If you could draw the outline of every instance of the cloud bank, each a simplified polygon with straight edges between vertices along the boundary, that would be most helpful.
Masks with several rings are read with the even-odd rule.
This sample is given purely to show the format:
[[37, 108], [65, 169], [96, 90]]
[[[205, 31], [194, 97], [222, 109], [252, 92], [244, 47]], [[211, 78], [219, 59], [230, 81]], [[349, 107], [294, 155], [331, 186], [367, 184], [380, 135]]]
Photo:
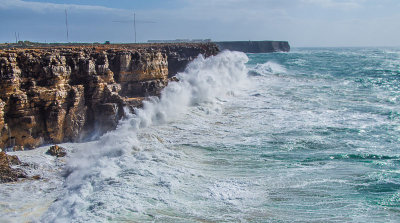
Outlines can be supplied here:
[[[150, 4], [136, 11], [137, 19], [155, 21], [154, 25], [137, 23], [138, 41], [145, 41], [149, 39], [210, 38], [216, 40], [288, 40], [294, 46], [360, 46], [399, 45], [400, 33], [400, 14], [400, 3], [395, 0], [383, 0], [379, 1], [369, 0], [200, 0], [168, 0], [174, 7], [160, 7], [166, 3], [161, 0], [153, 0], [143, 4]], [[21, 32], [26, 39], [36, 41], [65, 41], [63, 11], [67, 9], [69, 15], [72, 41], [83, 42], [102, 42], [108, 40], [112, 42], [133, 42], [133, 24], [128, 23], [113, 23], [114, 20], [132, 20], [135, 1], [114, 1], [115, 7], [108, 1], [95, 1], [90, 5], [70, 4], [66, 1], [55, 3], [17, 0], [0, 0], [0, 21], [2, 21], [4, 35], [0, 36], [0, 42], [13, 41], [13, 32]]]
[[34, 2], [19, 0], [0, 0], [0, 9], [26, 9], [31, 10], [36, 12], [45, 13], [50, 11], [59, 10], [72, 9], [78, 11], [83, 11], [81, 12], [89, 11], [112, 12], [116, 13], [121, 12], [125, 12], [125, 10], [105, 7], [101, 6], [93, 5], [86, 5], [66, 4], [62, 4], [42, 2]]

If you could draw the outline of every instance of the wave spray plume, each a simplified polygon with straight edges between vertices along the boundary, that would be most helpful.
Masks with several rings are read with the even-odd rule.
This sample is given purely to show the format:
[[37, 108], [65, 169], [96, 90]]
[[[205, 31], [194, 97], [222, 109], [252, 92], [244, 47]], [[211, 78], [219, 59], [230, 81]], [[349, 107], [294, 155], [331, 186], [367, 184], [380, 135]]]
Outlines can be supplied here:
[[126, 119], [121, 121], [116, 130], [106, 133], [98, 141], [87, 143], [85, 148], [73, 154], [66, 167], [65, 172], [64, 192], [52, 205], [42, 218], [43, 222], [89, 222], [94, 220], [90, 214], [91, 194], [102, 190], [102, 184], [107, 181], [111, 181], [118, 176], [120, 171], [132, 156], [132, 150], [140, 148], [140, 143], [136, 135], [137, 130], [156, 124], [161, 124], [172, 120], [186, 111], [188, 107], [204, 103], [212, 103], [236, 89], [246, 81], [248, 71], [245, 65], [248, 59], [244, 53], [225, 51], [216, 56], [205, 58], [201, 55], [187, 66], [186, 71], [177, 75], [179, 82], [170, 82], [162, 92], [160, 98], [155, 97], [145, 102], [143, 108], [136, 110], [136, 115], [131, 115]]

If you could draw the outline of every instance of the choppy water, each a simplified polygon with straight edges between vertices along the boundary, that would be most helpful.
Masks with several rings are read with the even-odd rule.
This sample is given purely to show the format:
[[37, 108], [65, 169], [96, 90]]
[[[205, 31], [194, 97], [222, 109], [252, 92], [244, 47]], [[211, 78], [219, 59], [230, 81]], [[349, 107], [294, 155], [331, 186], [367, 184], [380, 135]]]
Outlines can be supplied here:
[[[66, 167], [47, 158], [48, 164], [39, 164], [45, 150], [38, 150], [32, 154], [19, 154], [24, 160], [39, 163], [36, 169], [42, 170], [50, 180], [1, 186], [0, 195], [9, 201], [1, 201], [0, 219], [15, 222], [23, 219], [47, 222], [400, 222], [400, 48], [347, 48], [309, 49], [301, 48], [288, 53], [248, 54], [226, 52], [214, 58], [197, 60], [186, 72], [180, 75], [181, 81], [168, 86], [160, 100], [155, 99], [147, 104], [138, 114], [123, 121], [117, 130], [109, 133], [96, 142], [65, 145], [71, 149]], [[34, 197], [27, 200], [36, 207], [17, 200], [25, 197]], [[55, 166], [65, 171], [47, 171]]]

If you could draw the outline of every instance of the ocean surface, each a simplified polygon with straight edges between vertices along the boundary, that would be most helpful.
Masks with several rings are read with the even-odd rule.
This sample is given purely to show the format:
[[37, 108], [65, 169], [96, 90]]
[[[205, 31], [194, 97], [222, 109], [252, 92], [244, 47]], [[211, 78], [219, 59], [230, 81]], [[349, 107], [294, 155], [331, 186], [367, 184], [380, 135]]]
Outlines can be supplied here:
[[58, 159], [45, 155], [46, 147], [30, 151], [10, 153], [19, 155], [21, 160], [31, 164], [25, 169], [31, 174], [42, 174], [43, 180], [0, 185], [0, 222], [269, 222], [400, 222], [400, 48], [295, 48], [289, 53], [247, 54], [236, 52], [224, 52], [215, 57], [196, 59], [179, 77], [180, 81], [169, 85], [163, 92], [160, 99], [153, 98], [141, 109], [121, 122], [117, 130], [110, 132], [93, 142], [63, 144], [68, 150], [68, 158]]

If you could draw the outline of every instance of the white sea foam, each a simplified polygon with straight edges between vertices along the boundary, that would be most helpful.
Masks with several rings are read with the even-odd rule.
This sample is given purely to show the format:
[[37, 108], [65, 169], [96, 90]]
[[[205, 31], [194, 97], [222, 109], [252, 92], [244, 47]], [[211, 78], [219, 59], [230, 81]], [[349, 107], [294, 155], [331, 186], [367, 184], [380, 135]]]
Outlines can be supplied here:
[[[136, 111], [137, 115], [132, 115], [127, 119], [121, 122], [116, 130], [108, 133], [101, 137], [99, 141], [91, 143], [82, 144], [83, 148], [72, 156], [67, 165], [65, 172], [64, 192], [53, 204], [42, 218], [42, 222], [74, 222], [95, 221], [87, 212], [93, 205], [97, 192], [103, 190], [103, 183], [118, 181], [118, 176], [123, 168], [130, 162], [154, 159], [154, 155], [139, 152], [141, 148], [141, 143], [137, 136], [137, 131], [142, 128], [172, 120], [186, 111], [189, 106], [205, 103], [215, 103], [219, 98], [233, 91], [246, 81], [247, 71], [245, 64], [249, 58], [243, 53], [227, 51], [213, 57], [207, 58], [200, 56], [189, 65], [185, 72], [178, 74], [179, 82], [171, 82], [163, 91], [160, 98], [153, 98], [145, 103], [143, 108]], [[159, 184], [168, 187], [169, 183], [160, 179]], [[139, 211], [139, 206], [131, 208]]]
[[258, 64], [253, 68], [251, 69], [250, 74], [252, 74], [264, 76], [272, 74], [280, 74], [285, 73], [287, 72], [286, 68], [279, 64], [271, 61], [269, 61], [267, 62], [262, 64]]
[[[53, 205], [40, 222], [238, 222], [292, 221], [307, 222], [310, 218], [320, 222], [341, 221], [354, 221], [399, 222], [397, 213], [399, 205], [398, 193], [399, 181], [398, 151], [400, 126], [398, 113], [399, 105], [390, 101], [399, 95], [398, 78], [378, 74], [371, 74], [370, 69], [387, 70], [384, 61], [391, 59], [382, 54], [382, 60], [370, 60], [365, 52], [353, 55], [356, 49], [348, 49], [348, 57], [337, 54], [335, 49], [316, 50], [280, 55], [267, 55], [273, 61], [281, 61], [281, 65], [287, 68], [289, 72], [255, 76], [250, 78], [252, 85], [235, 93], [233, 98], [229, 92], [234, 86], [225, 87], [220, 93], [198, 99], [177, 100], [179, 107], [171, 107], [165, 115], [157, 111], [160, 101], [173, 99], [164, 96], [149, 103], [146, 108], [148, 118], [133, 116], [123, 121], [118, 130], [103, 137], [100, 142], [64, 145], [68, 148], [87, 152], [84, 156], [70, 161], [67, 179], [62, 189], [63, 177], [50, 178], [53, 191], [47, 190], [45, 180], [36, 181], [33, 189], [14, 189], [24, 184], [0, 185], [1, 208], [0, 221], [20, 222], [38, 219], [43, 211], [35, 206]], [[375, 84], [367, 89], [359, 86], [361, 81], [375, 81], [385, 84]], [[349, 62], [361, 62], [353, 69], [360, 69], [360, 73], [355, 72], [347, 73]], [[182, 86], [190, 86], [188, 77], [180, 77]], [[266, 55], [254, 55], [254, 61], [265, 61]], [[307, 60], [306, 66], [297, 63], [298, 59]], [[24, 219], [22, 215], [30, 212], [30, 217]], [[58, 166], [45, 164], [46, 169]], [[338, 72], [341, 63], [344, 72]], [[36, 192], [43, 185], [44, 191]], [[31, 193], [30, 198], [22, 199]], [[55, 158], [47, 157], [50, 162]], [[57, 196], [58, 202], [52, 202]]]

